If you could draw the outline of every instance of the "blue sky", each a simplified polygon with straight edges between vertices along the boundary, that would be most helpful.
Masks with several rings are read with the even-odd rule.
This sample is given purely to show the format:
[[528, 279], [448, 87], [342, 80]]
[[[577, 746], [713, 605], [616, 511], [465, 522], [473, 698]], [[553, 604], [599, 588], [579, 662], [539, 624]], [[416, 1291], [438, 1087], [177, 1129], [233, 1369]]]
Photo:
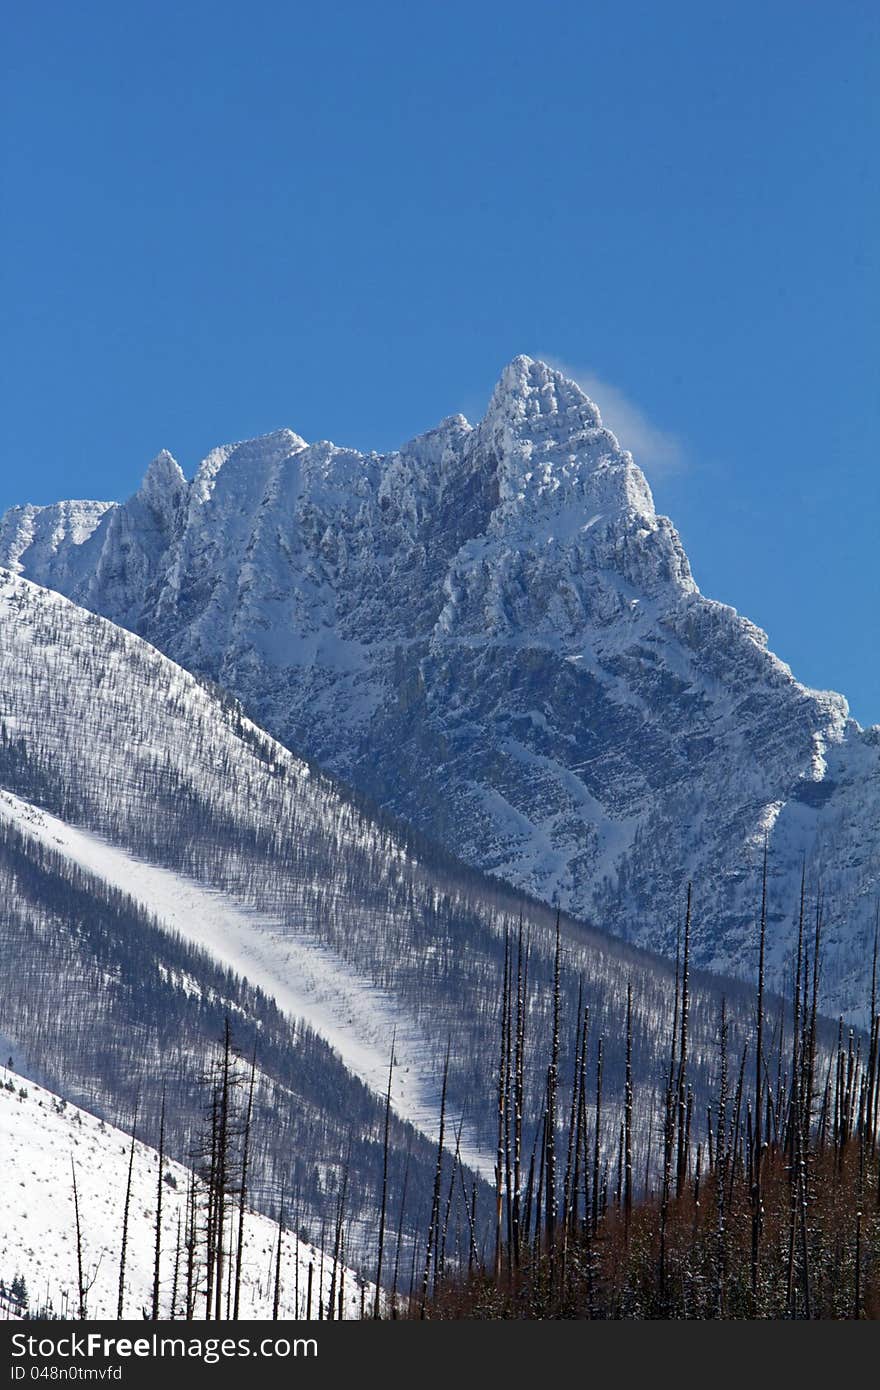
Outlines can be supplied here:
[[605, 2], [396, 4], [50, 3], [8, 11], [3, 54], [0, 257], [4, 407], [0, 415], [0, 505], [75, 495], [125, 497], [159, 447], [170, 447], [189, 473], [211, 445], [289, 425], [304, 435], [382, 450], [458, 410], [478, 417], [501, 366], [518, 352], [548, 356], [578, 372], [645, 466], [659, 505], [677, 521], [703, 591], [731, 603], [769, 630], [772, 645], [805, 681], [844, 690], [862, 722], [880, 721], [880, 659], [877, 655], [880, 402], [877, 388], [880, 12], [872, 0], [743, 0], [738, 4]]

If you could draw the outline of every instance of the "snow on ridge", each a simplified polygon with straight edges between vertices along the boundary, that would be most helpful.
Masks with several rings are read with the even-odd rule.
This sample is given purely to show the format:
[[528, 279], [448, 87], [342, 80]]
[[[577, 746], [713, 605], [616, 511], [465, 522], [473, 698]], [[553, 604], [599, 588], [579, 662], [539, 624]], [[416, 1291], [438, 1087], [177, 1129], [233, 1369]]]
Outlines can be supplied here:
[[92, 537], [105, 515], [118, 507], [118, 503], [93, 500], [66, 500], [46, 505], [25, 504], [11, 508], [0, 517], [0, 563], [16, 573], [23, 573], [28, 566], [36, 565], [52, 572], [53, 577], [59, 582], [69, 579], [72, 566], [58, 564], [59, 557], [63, 561], [65, 548], [80, 548]]

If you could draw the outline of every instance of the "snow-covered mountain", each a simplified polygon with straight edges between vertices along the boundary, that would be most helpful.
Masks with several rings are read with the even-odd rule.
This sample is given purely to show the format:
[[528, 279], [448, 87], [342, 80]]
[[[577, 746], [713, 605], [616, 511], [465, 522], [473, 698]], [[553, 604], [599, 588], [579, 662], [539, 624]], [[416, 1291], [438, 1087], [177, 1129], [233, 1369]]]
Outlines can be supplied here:
[[808, 690], [768, 649], [765, 635], [732, 609], [700, 595], [673, 524], [655, 512], [648, 484], [577, 385], [541, 363], [520, 356], [507, 367], [478, 426], [457, 416], [384, 457], [304, 440], [287, 430], [211, 452], [190, 484], [167, 452], [154, 460], [138, 493], [124, 505], [70, 502], [9, 512], [0, 526], [0, 563], [141, 634], [181, 665], [219, 681], [268, 731], [471, 863], [633, 941], [667, 952], [673, 950], [684, 880], [694, 878], [697, 893], [696, 957], [706, 967], [743, 973], [753, 969], [757, 866], [769, 837], [771, 965], [780, 986], [792, 944], [802, 862], [825, 896], [826, 1007], [855, 1014], [863, 1007], [880, 865], [880, 730], [860, 730], [840, 695]]
[[[31, 1310], [46, 1309], [58, 1316], [78, 1315], [78, 1277], [73, 1175], [76, 1179], [87, 1316], [91, 1318], [116, 1318], [120, 1256], [131, 1145], [130, 1135], [3, 1066], [0, 1070], [0, 1145], [4, 1170], [4, 1198], [0, 1205], [0, 1279], [7, 1288], [18, 1275], [26, 1280]], [[159, 1154], [138, 1140], [133, 1151], [123, 1314], [136, 1319], [152, 1306]], [[347, 1318], [360, 1316], [362, 1290], [368, 1309], [375, 1293], [346, 1268], [333, 1280], [332, 1258], [283, 1230], [278, 1306], [280, 1318], [306, 1318], [310, 1265], [312, 1292], [311, 1316], [316, 1318], [319, 1294], [326, 1309], [332, 1286], [343, 1282], [342, 1311]], [[164, 1158], [160, 1255], [160, 1317], [182, 1316], [185, 1310], [187, 1201], [192, 1171]], [[265, 1321], [273, 1316], [278, 1226], [265, 1216], [247, 1209], [243, 1225], [240, 1317]], [[195, 1298], [192, 1311], [196, 1318], [204, 1316], [204, 1298]], [[201, 1288], [201, 1269], [195, 1269], [194, 1288]]]

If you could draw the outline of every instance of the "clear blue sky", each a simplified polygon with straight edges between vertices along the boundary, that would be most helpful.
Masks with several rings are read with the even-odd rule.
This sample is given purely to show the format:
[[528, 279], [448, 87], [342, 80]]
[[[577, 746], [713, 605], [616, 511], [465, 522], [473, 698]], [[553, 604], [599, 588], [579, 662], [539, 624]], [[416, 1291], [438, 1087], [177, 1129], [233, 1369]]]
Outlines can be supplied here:
[[880, 721], [878, 294], [879, 9], [874, 0], [652, 1], [373, 3], [56, 3], [10, 6], [4, 24], [0, 245], [3, 311], [0, 506], [67, 495], [125, 497], [151, 456], [167, 445], [189, 473], [211, 445], [289, 425], [304, 435], [382, 450], [458, 410], [478, 416], [501, 366], [518, 352], [550, 356], [603, 383], [641, 451], [659, 506], [677, 521], [703, 591], [733, 604], [769, 630], [773, 647], [810, 683], [842, 689], [863, 722]]

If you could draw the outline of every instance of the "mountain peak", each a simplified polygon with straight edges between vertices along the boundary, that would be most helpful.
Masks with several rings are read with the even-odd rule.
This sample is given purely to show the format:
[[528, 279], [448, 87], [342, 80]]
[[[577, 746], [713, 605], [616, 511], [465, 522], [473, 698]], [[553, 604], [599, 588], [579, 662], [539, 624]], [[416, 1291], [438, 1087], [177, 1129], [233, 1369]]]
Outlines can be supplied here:
[[576, 382], [548, 363], [522, 355], [513, 359], [502, 373], [476, 437], [478, 447], [496, 470], [499, 496], [507, 516], [512, 509], [532, 527], [539, 511], [556, 535], [560, 534], [561, 511], [567, 511], [571, 533], [583, 531], [589, 517], [635, 515], [653, 526], [656, 514], [648, 484], [633, 458], [602, 423], [599, 410]]
[[139, 495], [149, 500], [173, 494], [178, 494], [187, 488], [186, 479], [178, 463], [170, 452], [164, 448], [151, 460], [139, 489]]
[[213, 489], [219, 473], [230, 463], [234, 472], [242, 469], [246, 476], [254, 467], [271, 466], [308, 447], [304, 439], [289, 428], [284, 427], [254, 438], [222, 445], [212, 449], [199, 465], [193, 484], [194, 496], [205, 498]]
[[307, 447], [307, 441], [293, 430], [288, 427], [283, 427], [258, 437], [255, 442], [266, 446], [283, 448], [293, 452]]
[[485, 422], [503, 422], [528, 429], [537, 424], [564, 424], [570, 431], [601, 428], [601, 416], [596, 406], [576, 383], [559, 370], [542, 361], [519, 354], [504, 368], [492, 396]]

